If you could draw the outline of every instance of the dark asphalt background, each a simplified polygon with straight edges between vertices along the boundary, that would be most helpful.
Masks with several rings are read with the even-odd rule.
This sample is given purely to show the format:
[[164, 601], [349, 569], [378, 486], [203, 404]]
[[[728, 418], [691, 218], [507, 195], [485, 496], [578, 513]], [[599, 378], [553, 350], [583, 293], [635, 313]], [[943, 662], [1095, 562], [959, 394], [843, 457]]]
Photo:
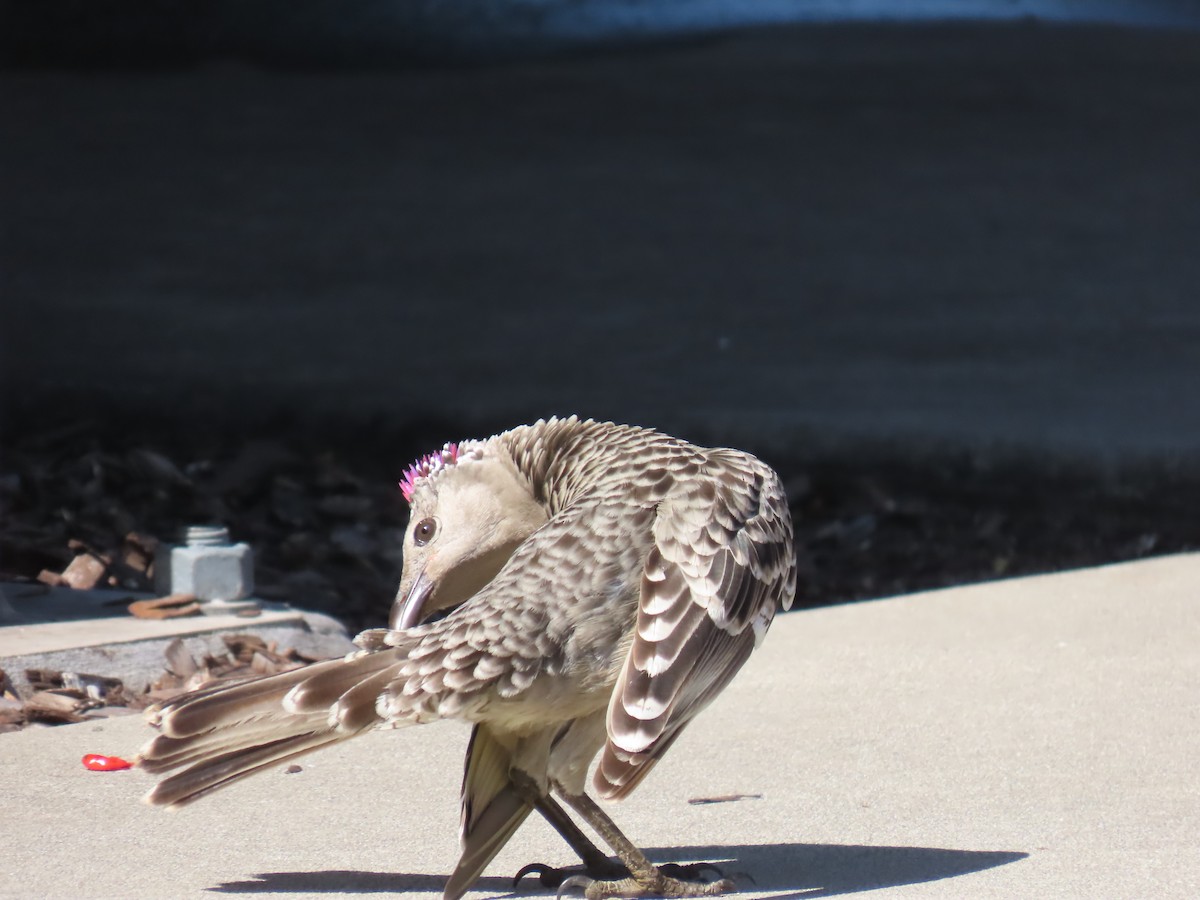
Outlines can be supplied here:
[[229, 63], [150, 71], [11, 70], [0, 74], [5, 399], [42, 410], [77, 401], [183, 423], [329, 414], [401, 422], [431, 416], [461, 425], [461, 433], [558, 411], [635, 421], [730, 442], [781, 445], [872, 441], [895, 445], [1000, 445], [1105, 458], [1192, 454], [1200, 447], [1200, 34], [1096, 28], [956, 26], [773, 29], [674, 47], [509, 65], [408, 70], [284, 70]]
[[[481, 435], [547, 414], [571, 412], [657, 426], [699, 441], [754, 449], [784, 472], [798, 525], [803, 603], [821, 603], [1200, 547], [1200, 33], [1025, 25], [829, 26], [766, 30], [667, 46], [498, 65], [292, 68], [225, 61], [165, 68], [0, 70], [0, 340], [4, 405], [0, 493], [0, 573], [30, 577], [70, 561], [69, 538], [112, 550], [130, 529], [167, 537], [182, 523], [219, 518], [260, 550], [261, 582], [283, 598], [376, 625], [394, 588], [401, 507], [392, 485], [414, 456], [449, 439]], [[161, 452], [185, 481], [146, 461]]]

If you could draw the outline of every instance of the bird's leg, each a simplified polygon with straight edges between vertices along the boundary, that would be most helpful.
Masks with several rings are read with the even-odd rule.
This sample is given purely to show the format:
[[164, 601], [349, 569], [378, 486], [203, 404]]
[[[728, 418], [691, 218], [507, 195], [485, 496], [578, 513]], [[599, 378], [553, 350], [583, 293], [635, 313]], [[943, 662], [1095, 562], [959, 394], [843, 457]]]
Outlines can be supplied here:
[[592, 842], [574, 822], [560, 805], [549, 796], [544, 796], [536, 806], [542, 814], [579, 856], [588, 874], [594, 877], [614, 877], [628, 874], [624, 866], [612, 860]]
[[726, 878], [711, 882], [685, 881], [666, 874], [652, 863], [618, 828], [609, 816], [585, 793], [571, 794], [559, 788], [559, 794], [609, 845], [629, 870], [629, 877], [605, 881], [574, 877], [563, 883], [562, 888], [583, 887], [586, 900], [601, 900], [605, 898], [632, 898], [650, 896], [673, 897], [697, 897], [718, 895], [734, 890], [734, 883]]
[[[592, 842], [553, 798], [540, 792], [535, 781], [523, 772], [515, 769], [510, 772], [510, 778], [514, 786], [547, 820], [579, 856], [583, 864], [582, 873], [594, 879], [613, 879], [628, 876], [626, 868], [608, 857]], [[514, 878], [514, 886], [527, 875], [536, 874], [542, 886], [557, 889], [566, 879], [580, 874], [580, 868], [557, 868], [541, 863], [532, 863], [523, 867]]]

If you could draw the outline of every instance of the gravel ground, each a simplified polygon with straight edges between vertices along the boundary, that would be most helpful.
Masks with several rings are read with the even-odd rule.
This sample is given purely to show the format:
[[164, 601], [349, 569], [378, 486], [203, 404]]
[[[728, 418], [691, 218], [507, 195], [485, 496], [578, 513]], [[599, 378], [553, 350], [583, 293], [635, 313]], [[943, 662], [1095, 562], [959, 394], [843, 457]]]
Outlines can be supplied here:
[[[395, 484], [410, 460], [447, 440], [485, 432], [429, 420], [384, 429], [376, 423], [306, 425], [261, 421], [257, 429], [208, 427], [201, 436], [157, 423], [94, 421], [74, 416], [68, 423], [16, 422], [0, 470], [0, 573], [6, 578], [36, 578], [41, 571], [61, 572], [81, 544], [103, 553], [115, 550], [130, 531], [169, 540], [187, 523], [218, 521], [256, 548], [259, 593], [337, 616], [352, 629], [378, 625], [386, 617], [397, 581], [406, 508]], [[796, 525], [802, 575], [797, 605], [803, 607], [872, 598], [1011, 575], [1051, 571], [1200, 548], [1200, 471], [1163, 462], [1116, 468], [945, 450], [899, 458], [880, 450], [798, 456], [761, 452], [785, 477]]]

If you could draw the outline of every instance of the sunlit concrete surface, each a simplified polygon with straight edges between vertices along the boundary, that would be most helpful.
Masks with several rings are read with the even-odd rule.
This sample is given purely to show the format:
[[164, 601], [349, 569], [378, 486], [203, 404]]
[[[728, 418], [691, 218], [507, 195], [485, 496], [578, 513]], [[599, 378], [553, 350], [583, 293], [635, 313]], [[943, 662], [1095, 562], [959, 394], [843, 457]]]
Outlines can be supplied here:
[[[747, 897], [819, 897], [855, 893], [888, 898], [1194, 898], [1200, 885], [1195, 839], [1200, 824], [1200, 599], [1200, 556], [1189, 555], [787, 614], [715, 705], [699, 718], [632, 799], [609, 810], [656, 860], [714, 860], [726, 866]], [[268, 772], [172, 815], [137, 802], [151, 780], [139, 772], [91, 773], [79, 764], [84, 752], [131, 755], [150, 731], [138, 718], [125, 719], [0, 735], [4, 851], [0, 858], [0, 896], [57, 899], [245, 896], [314, 900], [337, 892], [435, 898], [456, 858], [457, 794], [466, 728], [445, 723], [369, 735], [304, 759], [302, 773]], [[528, 861], [571, 862], [566, 846], [541, 821], [529, 821], [492, 865], [471, 898], [510, 896], [509, 876]], [[732, 795], [746, 798], [702, 805], [688, 801]]]

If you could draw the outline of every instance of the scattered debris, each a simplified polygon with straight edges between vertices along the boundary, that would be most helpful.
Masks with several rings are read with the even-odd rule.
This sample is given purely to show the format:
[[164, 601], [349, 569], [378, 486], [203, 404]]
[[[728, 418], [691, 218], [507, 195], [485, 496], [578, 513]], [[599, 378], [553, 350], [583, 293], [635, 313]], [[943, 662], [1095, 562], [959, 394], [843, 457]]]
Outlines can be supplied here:
[[82, 757], [82, 765], [90, 771], [118, 771], [132, 768], [133, 764], [119, 757], [89, 753]]
[[192, 676], [198, 669], [197, 664], [182, 639], [176, 638], [167, 645], [164, 651], [167, 672], [175, 677], [186, 680]]
[[25, 674], [30, 686], [31, 695], [23, 702], [21, 719], [8, 722], [16, 726], [29, 723], [65, 724], [83, 721], [91, 716], [92, 711], [107, 706], [140, 708], [137, 698], [129, 693], [119, 679], [99, 675], [38, 669], [27, 669]]
[[120, 565], [131, 572], [141, 574], [148, 581], [153, 579], [153, 564], [160, 542], [156, 537], [136, 532], [130, 532], [125, 535], [121, 548], [119, 559]]
[[0, 667], [0, 698], [9, 699], [13, 699], [17, 698], [17, 693], [9, 677], [4, 669]]
[[24, 704], [23, 713], [26, 722], [42, 722], [52, 724], [66, 724], [84, 721], [84, 711], [101, 704], [65, 692], [47, 691], [35, 691]]
[[183, 593], [167, 595], [163, 597], [134, 601], [128, 605], [128, 611], [136, 617], [147, 619], [162, 619], [182, 617], [200, 614], [200, 605], [194, 594]]
[[108, 558], [100, 556], [90, 551], [85, 550], [78, 553], [60, 576], [60, 584], [72, 588], [82, 590], [89, 590], [95, 588], [103, 579], [111, 562]]
[[164, 674], [149, 687], [144, 696], [150, 702], [161, 702], [188, 691], [220, 681], [233, 681], [287, 671], [317, 661], [317, 658], [307, 656], [292, 648], [280, 649], [274, 641], [268, 642], [253, 634], [234, 634], [222, 636], [228, 652], [216, 655], [209, 654], [197, 662], [182, 640], [176, 637], [165, 649], [166, 667]]
[[25, 723], [25, 704], [21, 701], [6, 672], [0, 668], [0, 734], [9, 731], [17, 731]]
[[114, 550], [100, 551], [88, 543], [74, 537], [67, 541], [67, 549], [75, 555], [60, 573], [43, 568], [35, 579], [49, 586], [86, 590], [117, 587], [132, 590], [150, 590], [152, 584], [154, 551], [158, 543], [156, 538], [130, 531]]
[[18, 730], [25, 721], [24, 705], [6, 672], [0, 667], [0, 733]]
[[[390, 448], [392, 466], [366, 477], [351, 473], [356, 469], [325, 449], [304, 452], [291, 439], [244, 439], [241, 435], [215, 450], [198, 447], [190, 433], [183, 451], [113, 433], [111, 441], [92, 443], [77, 430], [27, 429], [6, 447], [0, 473], [0, 578], [41, 582], [51, 586], [118, 588], [152, 593], [155, 552], [159, 541], [178, 542], [181, 528], [192, 522], [227, 522], [235, 539], [254, 546], [256, 595], [338, 615], [352, 630], [385, 620], [399, 576], [398, 556], [408, 509], [396, 485], [405, 465], [431, 442], [439, 446], [445, 439], [440, 426], [435, 434]], [[290, 578], [301, 571], [314, 577]]]
[[29, 696], [23, 699], [0, 668], [0, 732], [14, 731], [31, 724], [65, 724], [134, 713], [154, 703], [163, 702], [181, 694], [220, 681], [236, 681], [290, 670], [319, 660], [291, 648], [282, 648], [253, 634], [223, 635], [226, 652], [206, 654], [202, 660], [196, 660], [183, 641], [177, 637], [164, 649], [165, 665], [163, 674], [143, 690], [131, 690], [121, 679], [100, 675], [41, 669], [27, 669], [24, 674], [29, 683]]
[[84, 696], [89, 700], [107, 704], [124, 705], [125, 689], [123, 682], [119, 679], [107, 676], [69, 672], [53, 672], [45, 670], [26, 670], [26, 676], [33, 685], [40, 681], [47, 689], [53, 690], [60, 687], [64, 690], [75, 692]]
[[20, 700], [3, 697], [0, 701], [0, 733], [4, 733], [19, 730], [25, 724], [26, 720], [24, 705]]
[[689, 798], [688, 803], [692, 805], [705, 805], [739, 801], [746, 799], [762, 799], [764, 794], [758, 793], [751, 794], [741, 793], [730, 794], [705, 797]]

